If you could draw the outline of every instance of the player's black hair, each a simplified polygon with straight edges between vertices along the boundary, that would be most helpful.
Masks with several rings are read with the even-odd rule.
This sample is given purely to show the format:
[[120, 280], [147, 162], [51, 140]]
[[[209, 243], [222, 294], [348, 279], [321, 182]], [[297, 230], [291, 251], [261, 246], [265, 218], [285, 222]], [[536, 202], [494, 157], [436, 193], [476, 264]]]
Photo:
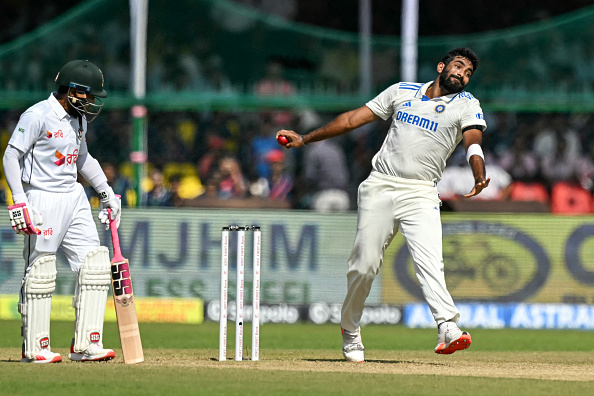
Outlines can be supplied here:
[[478, 57], [471, 49], [463, 47], [453, 49], [447, 53], [441, 61], [443, 63], [447, 66], [456, 56], [460, 56], [465, 58], [469, 60], [472, 64], [473, 68], [473, 74], [478, 69], [479, 61]]

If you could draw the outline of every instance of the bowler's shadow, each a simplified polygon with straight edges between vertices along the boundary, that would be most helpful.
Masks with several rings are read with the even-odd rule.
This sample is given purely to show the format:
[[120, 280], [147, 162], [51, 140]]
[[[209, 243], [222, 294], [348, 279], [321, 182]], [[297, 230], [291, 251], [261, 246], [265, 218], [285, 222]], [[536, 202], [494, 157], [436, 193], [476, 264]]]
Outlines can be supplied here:
[[[392, 364], [407, 364], [424, 365], [441, 366], [445, 365], [441, 363], [431, 362], [405, 361], [407, 360], [393, 360], [365, 359], [365, 362], [360, 363], [369, 363]], [[332, 362], [342, 362], [346, 364], [350, 364], [354, 362], [349, 362], [344, 359], [303, 359], [304, 361], [311, 362], [323, 362], [327, 363]]]

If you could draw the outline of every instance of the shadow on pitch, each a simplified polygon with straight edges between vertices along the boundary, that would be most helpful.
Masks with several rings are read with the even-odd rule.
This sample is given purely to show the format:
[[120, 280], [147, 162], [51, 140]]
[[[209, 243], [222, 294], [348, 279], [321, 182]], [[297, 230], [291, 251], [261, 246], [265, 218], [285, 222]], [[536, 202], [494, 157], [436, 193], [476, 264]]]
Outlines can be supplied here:
[[[369, 363], [392, 364], [409, 364], [424, 365], [439, 366], [443, 366], [446, 364], [431, 362], [408, 361], [402, 360], [389, 360], [369, 359], [365, 359], [365, 363]], [[327, 363], [332, 362], [340, 362], [348, 364], [352, 364], [352, 362], [348, 362], [344, 359], [303, 359], [304, 361], [311, 362], [323, 362]]]

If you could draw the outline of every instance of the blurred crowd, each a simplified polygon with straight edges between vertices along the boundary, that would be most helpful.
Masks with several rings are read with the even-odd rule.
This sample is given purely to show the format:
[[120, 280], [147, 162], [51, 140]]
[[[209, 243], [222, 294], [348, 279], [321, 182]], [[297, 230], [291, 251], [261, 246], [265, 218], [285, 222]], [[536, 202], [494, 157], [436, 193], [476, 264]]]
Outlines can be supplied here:
[[[321, 211], [343, 211], [355, 208], [358, 185], [371, 171], [371, 159], [383, 142], [389, 124], [380, 121], [335, 139], [313, 144], [299, 150], [283, 150], [273, 137], [278, 129], [293, 129], [304, 134], [331, 120], [337, 113], [315, 111], [305, 107], [294, 110], [268, 109], [236, 112], [227, 106], [224, 110], [181, 110], [159, 111], [149, 108], [147, 173], [141, 182], [140, 197], [133, 184], [134, 167], [129, 158], [132, 124], [128, 110], [108, 109], [91, 125], [87, 140], [92, 154], [101, 162], [114, 190], [122, 196], [124, 205], [173, 206], [207, 206], [264, 207], [313, 209]], [[166, 7], [149, 21], [147, 64], [147, 93], [164, 93], [162, 104], [171, 99], [183, 100], [186, 93], [241, 93], [261, 98], [290, 97], [303, 92], [304, 81], [323, 86], [336, 94], [358, 93], [358, 46], [349, 40], [320, 39], [302, 40], [297, 32], [286, 32], [243, 13], [232, 12], [217, 2], [181, 0], [178, 8]], [[474, 200], [538, 201], [550, 207], [553, 212], [591, 211], [594, 186], [594, 117], [589, 114], [500, 112], [486, 114], [488, 128], [483, 137], [490, 187]], [[77, 30], [77, 35], [51, 33], [0, 59], [0, 89], [50, 92], [54, 88], [53, 77], [66, 59], [87, 58], [99, 63], [105, 74], [106, 89], [111, 92], [130, 92], [129, 16], [126, 2], [110, 2], [117, 8], [94, 10], [94, 21]], [[551, 81], [559, 88], [594, 90], [594, 54], [586, 33], [569, 37], [571, 29], [552, 34], [554, 40], [542, 39], [538, 35], [523, 39], [532, 51], [528, 57], [517, 56], [523, 47], [514, 47], [514, 57], [484, 48], [491, 57], [482, 63], [477, 87], [496, 86], [501, 76], [500, 62], [519, 62], [507, 65], [509, 84], [526, 92], [545, 88]], [[329, 3], [301, 1], [241, 0], [240, 3], [287, 20], [316, 23], [318, 15], [333, 16], [322, 25], [340, 29], [348, 19], [342, 13], [354, 14], [357, 2], [333, 8]], [[473, 181], [461, 146], [451, 157], [438, 187], [444, 201], [455, 201], [472, 189]], [[4, 5], [10, 12], [2, 14], [8, 25], [0, 39], [9, 40], [64, 10], [50, 2], [40, 9], [36, 18], [14, 1]], [[377, 46], [373, 50], [373, 86], [376, 93], [398, 80], [398, 48]], [[493, 29], [550, 17], [546, 10], [567, 11], [587, 5], [578, 1], [565, 10], [556, 9], [560, 2], [542, 1], [531, 8], [532, 20], [511, 19], [509, 11], [488, 17]], [[22, 109], [0, 111], [0, 147], [3, 151]], [[435, 78], [435, 60], [419, 66], [419, 82]], [[393, 19], [374, 13], [374, 31], [397, 34], [386, 29]], [[8, 200], [4, 177], [0, 181], [0, 201]], [[185, 6], [209, 11], [179, 13]], [[519, 87], [511, 77], [522, 79], [528, 85]], [[93, 191], [87, 187], [92, 202], [98, 203]], [[381, 0], [373, 2], [380, 8], [388, 3]], [[100, 17], [107, 12], [115, 12], [116, 17]], [[58, 47], [62, 56], [54, 56]]]
[[[142, 201], [149, 206], [256, 207], [312, 209], [320, 211], [342, 211], [356, 209], [357, 186], [370, 173], [372, 157], [383, 143], [389, 123], [379, 121], [340, 137], [312, 144], [297, 150], [286, 150], [276, 143], [275, 134], [279, 129], [290, 128], [302, 133], [313, 130], [335, 117], [337, 113], [318, 113], [308, 109], [296, 112], [272, 110], [253, 112], [149, 112], [148, 125], [148, 160], [146, 177], [142, 181]], [[488, 126], [483, 143], [490, 186], [473, 200], [522, 201], [539, 201], [555, 212], [591, 212], [594, 187], [594, 116], [587, 114], [543, 113], [486, 113]], [[107, 110], [91, 125], [88, 140], [91, 154], [99, 160], [114, 190], [122, 196], [124, 205], [135, 205], [139, 197], [133, 185], [133, 166], [129, 159], [132, 120], [127, 111]], [[461, 144], [451, 157], [438, 187], [443, 201], [459, 200], [472, 189], [474, 181]], [[5, 111], [0, 114], [0, 141], [3, 151], [21, 111]], [[2, 199], [6, 200], [6, 183], [2, 178]], [[97, 201], [93, 191], [87, 186], [90, 199]]]
[[[241, 94], [254, 92], [256, 82], [266, 75], [283, 74], [293, 82], [299, 92], [347, 93], [356, 94], [359, 86], [358, 41], [353, 35], [336, 33], [331, 39], [311, 27], [295, 32], [296, 26], [279, 30], [283, 19], [356, 32], [358, 2], [317, 2], [302, 0], [235, 0], [240, 4], [261, 13], [239, 12], [227, 3], [220, 4], [212, 0], [180, 0], [176, 8], [150, 1], [147, 37], [147, 93], [169, 93], [176, 92]], [[105, 0], [104, 4], [88, 10], [94, 20], [71, 34], [67, 23], [55, 22], [50, 32], [29, 41], [25, 39], [0, 55], [0, 90], [29, 90], [42, 91], [51, 86], [51, 80], [65, 59], [85, 58], [96, 62], [104, 71], [107, 91], [130, 92], [130, 20], [127, 1]], [[589, 20], [579, 20], [574, 23], [516, 37], [471, 41], [474, 50], [486, 59], [478, 76], [481, 89], [563, 90], [569, 92], [594, 90], [594, 54], [589, 38], [594, 30]], [[589, 5], [587, 1], [575, 0], [566, 2], [536, 1], [522, 13], [516, 11], [510, 0], [497, 2], [498, 12], [489, 12], [490, 7], [471, 8], [454, 13], [444, 21], [438, 7], [426, 7], [421, 10], [421, 36], [473, 33], [541, 20]], [[62, 6], [57, 2], [45, 2], [42, 8], [23, 7], [12, 1], [4, 5], [6, 28], [1, 29], [4, 40], [14, 39], [42, 22], [51, 20], [77, 3], [69, 0]], [[372, 47], [372, 87], [376, 92], [397, 81], [399, 74], [399, 42], [378, 40]], [[373, 34], [388, 34], [395, 38], [399, 35], [400, 2], [374, 0]], [[434, 76], [436, 62], [448, 49], [430, 44], [419, 48], [419, 80], [426, 81]], [[502, 79], [500, 70], [504, 67], [515, 70]], [[268, 19], [269, 14], [279, 18], [276, 22]], [[476, 17], [477, 13], [486, 13], [488, 17]], [[473, 18], [463, 17], [472, 10]], [[438, 21], [449, 25], [440, 28]]]

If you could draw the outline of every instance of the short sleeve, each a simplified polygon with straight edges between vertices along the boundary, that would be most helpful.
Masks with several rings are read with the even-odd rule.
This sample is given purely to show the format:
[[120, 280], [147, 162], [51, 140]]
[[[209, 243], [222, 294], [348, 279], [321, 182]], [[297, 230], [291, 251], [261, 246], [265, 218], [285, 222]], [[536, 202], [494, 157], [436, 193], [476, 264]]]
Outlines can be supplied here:
[[42, 122], [39, 115], [31, 110], [28, 110], [22, 114], [17, 124], [9, 141], [9, 144], [23, 152], [27, 152], [35, 143], [39, 139]]
[[365, 104], [374, 114], [378, 116], [384, 120], [386, 120], [392, 116], [394, 112], [394, 106], [393, 104], [398, 94], [398, 84], [394, 84], [386, 89], [373, 99]]
[[483, 132], [487, 127], [482, 109], [480, 103], [477, 99], [473, 98], [465, 110], [461, 117], [461, 127], [463, 131], [466, 126], [478, 125], [483, 126]]

